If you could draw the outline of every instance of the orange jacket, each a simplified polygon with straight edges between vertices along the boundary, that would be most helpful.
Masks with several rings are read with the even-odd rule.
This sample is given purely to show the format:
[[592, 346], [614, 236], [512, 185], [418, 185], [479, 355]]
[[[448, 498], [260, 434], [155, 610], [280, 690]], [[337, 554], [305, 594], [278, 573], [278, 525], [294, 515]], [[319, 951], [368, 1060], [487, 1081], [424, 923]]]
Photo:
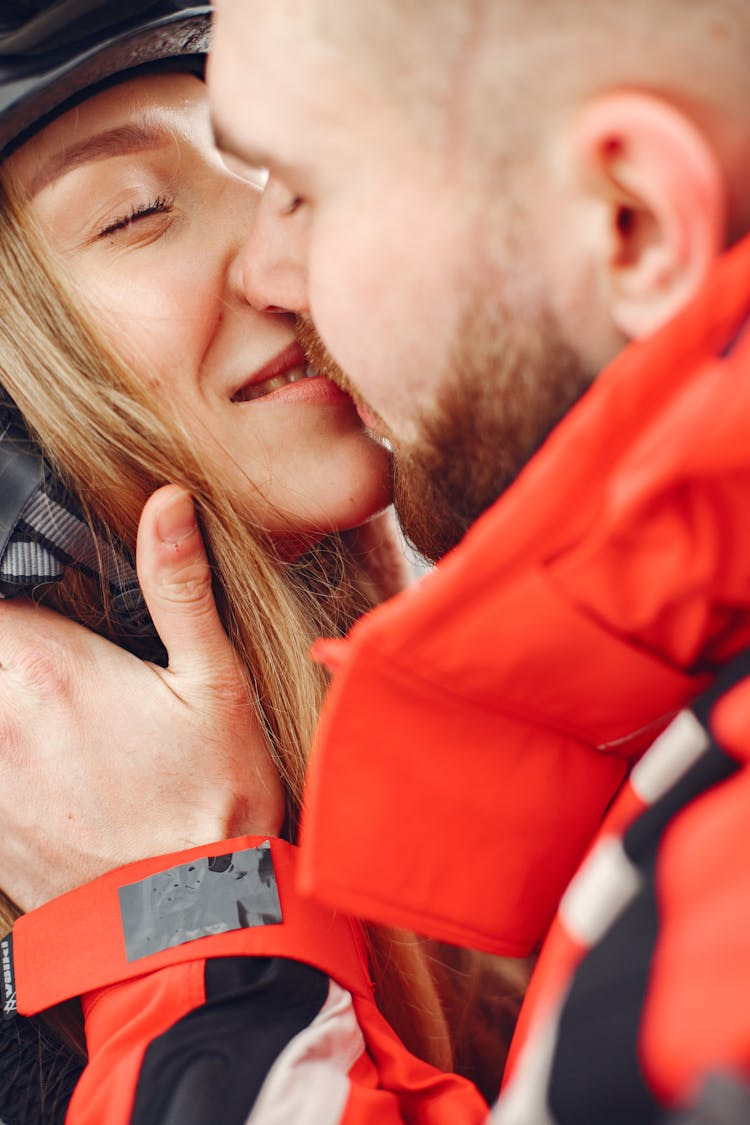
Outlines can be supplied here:
[[711, 669], [750, 643], [750, 522], [746, 516], [750, 469], [750, 379], [747, 344], [719, 359], [748, 316], [750, 241], [722, 259], [701, 298], [657, 337], [627, 349], [597, 380], [506, 494], [427, 580], [357, 623], [347, 641], [320, 644], [319, 653], [336, 671], [313, 753], [302, 835], [302, 876], [305, 889], [352, 912], [404, 925], [455, 942], [507, 955], [526, 955], [541, 942], [563, 890], [629, 766], [680, 707], [709, 683]]
[[[599, 378], [505, 495], [427, 581], [359, 623], [345, 642], [324, 642], [318, 652], [336, 670], [312, 759], [302, 838], [301, 885], [322, 900], [367, 917], [411, 927], [439, 938], [506, 955], [525, 955], [541, 945], [562, 893], [632, 764], [681, 708], [712, 684], [717, 670], [750, 645], [750, 239], [723, 256], [696, 302], [654, 338], [631, 346]], [[585, 916], [580, 931], [563, 916], [545, 945], [514, 1044], [514, 1075], [495, 1112], [500, 1123], [648, 1121], [699, 1088], [705, 1074], [720, 1067], [750, 1071], [750, 852], [747, 841], [750, 795], [744, 768], [728, 781], [709, 799], [698, 784], [655, 836], [647, 876], [633, 861], [630, 878], [652, 894], [665, 925], [643, 953], [639, 971], [655, 974], [628, 1033], [640, 1087], [631, 1106], [606, 1064], [619, 1056], [625, 1031], [606, 1046], [600, 1028], [622, 1004], [617, 966], [642, 939], [637, 926], [624, 937], [610, 915], [612, 951], [598, 943]], [[580, 879], [595, 887], [595, 908], [613, 871], [598, 859], [652, 800], [628, 784], [616, 802]], [[690, 717], [681, 716], [643, 761], [644, 776], [661, 776], [665, 744], [674, 782], [691, 762]], [[718, 741], [744, 762], [750, 752], [750, 691], [731, 695], [733, 743], [722, 728]], [[543, 1058], [561, 1018], [556, 1064], [546, 1061], [555, 1117], [546, 1101]], [[608, 1075], [603, 1103], [591, 1098], [595, 1070]], [[580, 1000], [579, 977], [599, 1001], [591, 1009]], [[699, 856], [701, 875], [690, 883]]]
[[[159, 1120], [132, 1115], [150, 1036], [164, 1039], [207, 1006], [204, 961], [258, 956], [300, 959], [336, 983], [310, 1024], [313, 1058], [335, 1062], [305, 1086], [323, 1099], [312, 1103], [316, 1121], [481, 1121], [482, 1105], [468, 1087], [410, 1061], [374, 1011], [352, 925], [307, 899], [486, 950], [521, 956], [540, 946], [565, 888], [634, 762], [686, 704], [709, 688], [717, 670], [750, 645], [750, 439], [750, 338], [742, 335], [750, 307], [750, 241], [726, 254], [694, 306], [656, 337], [625, 351], [560, 425], [514, 485], [434, 574], [360, 623], [346, 642], [321, 644], [321, 656], [337, 668], [312, 759], [298, 876], [292, 848], [274, 843], [284, 921], [201, 939], [129, 963], [115, 895], [135, 874], [126, 868], [28, 916], [14, 927], [20, 1011], [34, 1011], [65, 996], [85, 992], [92, 1061], [70, 1108], [71, 1123]], [[697, 950], [681, 945], [682, 921], [696, 915], [683, 855], [705, 857], [699, 889], [726, 904], [748, 875], [750, 855], [739, 824], [747, 819], [742, 769], [709, 793], [710, 831], [696, 820], [696, 796], [655, 837], [660, 900], [669, 905], [663, 999], [638, 1020], [655, 1044], [667, 1043], [664, 1067], [648, 1049], [648, 1092], [671, 1106], [712, 1067], [750, 1063], [750, 1006], [745, 1002], [747, 918], [741, 905], [701, 931]], [[563, 1011], [571, 974], [589, 969], [582, 939], [574, 952], [564, 920], [555, 926], [525, 1013], [511, 1081], [495, 1112], [500, 1120], [536, 1125], [543, 1119], [527, 1106], [547, 1025]], [[260, 1087], [252, 1122], [304, 1121], [290, 1091], [309, 1072], [295, 1064], [308, 1032], [297, 1033]], [[734, 753], [746, 748], [750, 712], [739, 687], [729, 696], [728, 729], [713, 734]], [[609, 815], [606, 832], [621, 832], [649, 802], [628, 785]], [[729, 965], [740, 994], [740, 1018], [729, 1020], [726, 994], [700, 966]], [[665, 1031], [704, 1025], [682, 1070]], [[694, 975], [690, 1019], [673, 1006], [685, 972]], [[358, 1022], [365, 1036], [359, 1053], [352, 1048]], [[162, 871], [161, 859], [135, 875]], [[54, 957], [54, 972], [40, 970]]]

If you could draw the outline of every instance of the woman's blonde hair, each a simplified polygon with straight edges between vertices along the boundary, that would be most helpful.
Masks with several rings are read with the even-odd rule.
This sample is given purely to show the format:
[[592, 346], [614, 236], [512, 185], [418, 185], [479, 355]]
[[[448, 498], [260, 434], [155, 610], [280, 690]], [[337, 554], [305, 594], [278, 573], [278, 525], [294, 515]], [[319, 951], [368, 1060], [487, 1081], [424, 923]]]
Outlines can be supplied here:
[[[326, 688], [326, 674], [309, 656], [315, 636], [343, 634], [356, 617], [378, 600], [375, 589], [344, 535], [329, 535], [297, 562], [281, 560], [267, 534], [238, 513], [213, 473], [206, 469], [185, 426], [159, 409], [154, 392], [118, 357], [79, 306], [71, 287], [51, 257], [12, 185], [0, 175], [0, 275], [3, 281], [3, 314], [0, 320], [0, 384], [22, 412], [29, 430], [63, 480], [81, 500], [91, 524], [134, 549], [139, 514], [148, 495], [168, 481], [184, 485], [193, 496], [212, 565], [217, 601], [225, 627], [245, 669], [248, 695], [256, 707], [287, 794], [287, 835], [294, 838], [303, 786], [307, 753]], [[445, 1067], [450, 1062], [445, 1024], [419, 942], [410, 935], [395, 935], [372, 928], [373, 969], [380, 1006], [415, 1052]], [[104, 635], [113, 635], [106, 599], [99, 587], [71, 572], [51, 593], [54, 605]], [[9, 926], [18, 912], [9, 900], [0, 901], [0, 922]]]

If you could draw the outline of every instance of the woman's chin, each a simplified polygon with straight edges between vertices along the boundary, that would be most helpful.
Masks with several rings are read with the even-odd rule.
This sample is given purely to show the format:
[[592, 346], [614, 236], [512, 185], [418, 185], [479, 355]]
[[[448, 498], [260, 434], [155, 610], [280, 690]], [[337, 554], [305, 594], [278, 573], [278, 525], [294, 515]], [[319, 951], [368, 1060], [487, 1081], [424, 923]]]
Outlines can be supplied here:
[[327, 535], [350, 530], [366, 525], [390, 507], [393, 501], [390, 474], [378, 480], [371, 481], [368, 489], [354, 493], [341, 501], [336, 507], [329, 506], [327, 512], [311, 510], [304, 518], [299, 512], [289, 517], [284, 523], [268, 529], [279, 555], [286, 560], [291, 560], [305, 553]]

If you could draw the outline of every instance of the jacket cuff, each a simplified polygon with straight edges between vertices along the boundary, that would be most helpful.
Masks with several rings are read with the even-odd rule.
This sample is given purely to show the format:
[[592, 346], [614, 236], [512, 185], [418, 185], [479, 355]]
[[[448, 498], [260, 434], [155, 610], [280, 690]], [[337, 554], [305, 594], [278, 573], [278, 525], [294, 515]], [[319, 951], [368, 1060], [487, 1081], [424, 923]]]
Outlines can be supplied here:
[[[299, 895], [295, 887], [296, 848], [285, 841], [263, 837], [241, 837], [130, 864], [62, 896], [17, 919], [12, 932], [12, 956], [18, 1012], [30, 1016], [67, 999], [174, 965], [204, 958], [247, 956], [277, 956], [302, 961], [322, 970], [352, 992], [367, 995], [371, 989], [361, 929], [355, 922]], [[10, 943], [4, 944], [4, 974], [9, 960]]]

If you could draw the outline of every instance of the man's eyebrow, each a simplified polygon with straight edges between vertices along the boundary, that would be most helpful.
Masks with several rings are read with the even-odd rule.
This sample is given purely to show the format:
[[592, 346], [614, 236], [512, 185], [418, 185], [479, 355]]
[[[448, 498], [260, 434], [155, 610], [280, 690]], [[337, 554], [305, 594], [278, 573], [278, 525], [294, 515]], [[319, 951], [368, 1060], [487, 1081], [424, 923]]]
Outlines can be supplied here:
[[36, 171], [27, 189], [28, 198], [33, 198], [38, 192], [65, 173], [83, 164], [91, 161], [165, 146], [171, 138], [170, 132], [164, 128], [144, 123], [129, 123], [91, 136], [79, 142], [66, 146], [54, 154]]

